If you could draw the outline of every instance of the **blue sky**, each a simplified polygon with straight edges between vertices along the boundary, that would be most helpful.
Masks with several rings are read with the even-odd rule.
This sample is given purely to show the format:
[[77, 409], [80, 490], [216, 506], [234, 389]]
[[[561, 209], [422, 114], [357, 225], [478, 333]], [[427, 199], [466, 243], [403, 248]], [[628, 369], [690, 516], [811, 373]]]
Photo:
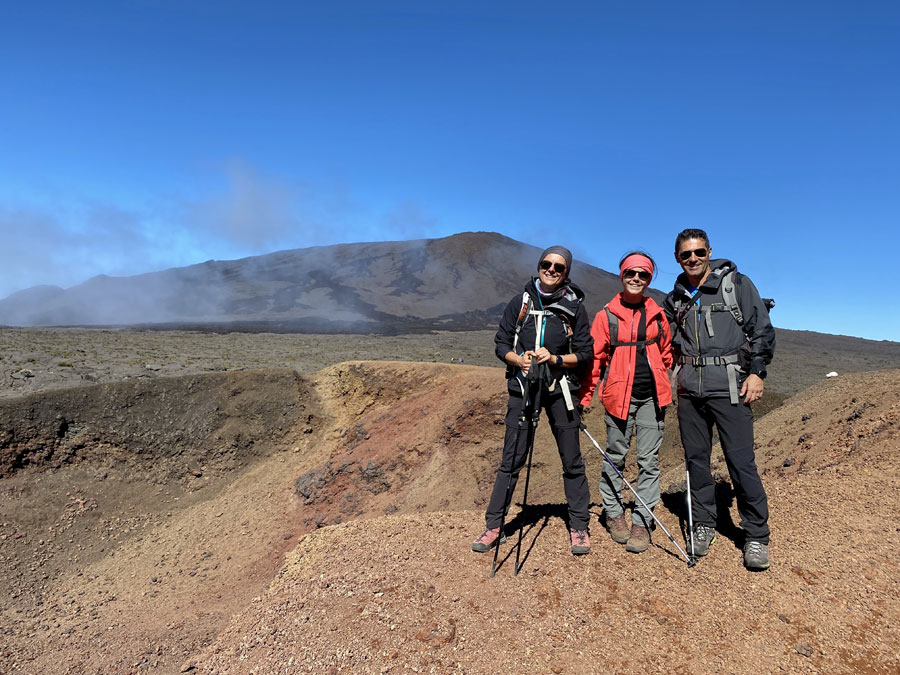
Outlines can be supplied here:
[[687, 226], [707, 229], [716, 256], [732, 258], [777, 305], [772, 320], [781, 327], [900, 341], [896, 264], [900, 241], [900, 5], [893, 2], [643, 2], [309, 2], [41, 2], [7, 5], [0, 23], [0, 297], [36, 284], [74, 285], [96, 274], [122, 275], [290, 248], [347, 242], [438, 237], [469, 230], [496, 231], [538, 247], [562, 242], [587, 262], [613, 271], [622, 252], [643, 247], [661, 263], [655, 286], [668, 291], [679, 269], [671, 256], [676, 232]]

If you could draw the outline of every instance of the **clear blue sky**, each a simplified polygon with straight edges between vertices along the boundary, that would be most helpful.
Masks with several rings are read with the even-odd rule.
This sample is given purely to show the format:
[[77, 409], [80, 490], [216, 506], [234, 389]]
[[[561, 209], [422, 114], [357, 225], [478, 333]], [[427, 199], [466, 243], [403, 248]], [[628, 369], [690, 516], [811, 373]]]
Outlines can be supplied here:
[[0, 21], [0, 296], [43, 282], [68, 287], [99, 273], [120, 275], [311, 245], [444, 236], [466, 230], [492, 230], [537, 246], [563, 242], [581, 259], [611, 271], [627, 248], [644, 247], [662, 263], [656, 287], [668, 291], [679, 269], [672, 258], [674, 235], [685, 226], [707, 229], [716, 256], [732, 258], [777, 305], [772, 318], [778, 326], [900, 341], [897, 264], [900, 238], [900, 4], [893, 2], [559, 2], [178, 2], [167, 0], [54, 2], [8, 3]]

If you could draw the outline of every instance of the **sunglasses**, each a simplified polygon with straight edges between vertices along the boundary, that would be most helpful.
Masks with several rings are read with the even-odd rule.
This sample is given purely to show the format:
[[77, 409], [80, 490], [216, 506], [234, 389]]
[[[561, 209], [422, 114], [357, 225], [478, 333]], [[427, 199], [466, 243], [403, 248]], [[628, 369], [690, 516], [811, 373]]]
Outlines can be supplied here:
[[690, 259], [693, 254], [698, 258], [705, 258], [708, 254], [707, 248], [700, 248], [693, 250], [682, 251], [678, 254], [681, 261], [686, 261]]
[[630, 269], [625, 271], [623, 275], [625, 279], [629, 279], [637, 276], [643, 281], [650, 281], [652, 277], [651, 273], [642, 270]]
[[558, 274], [562, 274], [566, 272], [566, 265], [559, 263], [553, 263], [547, 260], [545, 260], [540, 263], [540, 269], [548, 272], [551, 268]]

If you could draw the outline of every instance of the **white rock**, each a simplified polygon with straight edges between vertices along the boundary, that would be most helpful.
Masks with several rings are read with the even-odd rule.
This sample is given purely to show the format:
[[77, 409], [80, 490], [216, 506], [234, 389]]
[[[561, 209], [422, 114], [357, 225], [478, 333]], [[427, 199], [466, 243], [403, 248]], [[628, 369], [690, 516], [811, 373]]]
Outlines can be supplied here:
[[838, 373], [834, 371], [832, 371], [826, 374], [826, 376], [827, 378], [836, 377], [838, 376]]

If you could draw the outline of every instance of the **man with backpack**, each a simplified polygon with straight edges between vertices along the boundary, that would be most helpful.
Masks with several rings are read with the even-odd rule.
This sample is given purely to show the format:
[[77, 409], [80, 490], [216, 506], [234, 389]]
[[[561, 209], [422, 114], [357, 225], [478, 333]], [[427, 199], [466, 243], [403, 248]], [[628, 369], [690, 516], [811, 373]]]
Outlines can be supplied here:
[[675, 258], [683, 270], [665, 301], [665, 313], [671, 325], [677, 351], [678, 417], [688, 470], [693, 524], [691, 539], [692, 555], [705, 556], [716, 537], [715, 527], [717, 518], [714, 480], [710, 468], [713, 424], [718, 429], [724, 456], [736, 496], [738, 509], [746, 536], [743, 553], [745, 567], [752, 570], [764, 570], [770, 566], [767, 498], [755, 463], [752, 413], [749, 406], [762, 397], [767, 366], [774, 355], [775, 333], [766, 307], [751, 279], [737, 272], [737, 266], [728, 259], [711, 259], [711, 248], [707, 234], [701, 229], [687, 229], [678, 234], [675, 244]]

